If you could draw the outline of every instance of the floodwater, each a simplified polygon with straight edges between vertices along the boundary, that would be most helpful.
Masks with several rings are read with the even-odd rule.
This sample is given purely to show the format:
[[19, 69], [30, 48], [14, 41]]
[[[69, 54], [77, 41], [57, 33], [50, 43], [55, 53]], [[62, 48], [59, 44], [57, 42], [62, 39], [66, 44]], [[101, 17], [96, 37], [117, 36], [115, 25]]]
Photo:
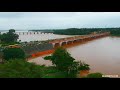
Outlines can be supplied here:
[[35, 35], [33, 31], [32, 34], [28, 34], [27, 36], [26, 32], [24, 35], [22, 34], [19, 35], [19, 37], [18, 41], [21, 40], [21, 42], [26, 42], [27, 41], [28, 42], [33, 41], [37, 41], [38, 40], [39, 41], [52, 39], [63, 38], [68, 37], [72, 37], [68, 35], [58, 35], [50, 33], [45, 33], [37, 34], [37, 33], [36, 31]]
[[[109, 37], [100, 38], [95, 40], [89, 41], [83, 44], [77, 45], [73, 47], [71, 47], [67, 49], [68, 51], [71, 55], [73, 57], [78, 61], [80, 60], [85, 62], [85, 63], [89, 64], [91, 69], [90, 72], [100, 72], [106, 75], [119, 75], [120, 78], [120, 38], [116, 37], [107, 36]], [[49, 61], [44, 60], [42, 57], [45, 57], [43, 56], [41, 57], [37, 57], [37, 58], [31, 60], [28, 62], [33, 62], [37, 64], [44, 64], [48, 66], [53, 64]]]

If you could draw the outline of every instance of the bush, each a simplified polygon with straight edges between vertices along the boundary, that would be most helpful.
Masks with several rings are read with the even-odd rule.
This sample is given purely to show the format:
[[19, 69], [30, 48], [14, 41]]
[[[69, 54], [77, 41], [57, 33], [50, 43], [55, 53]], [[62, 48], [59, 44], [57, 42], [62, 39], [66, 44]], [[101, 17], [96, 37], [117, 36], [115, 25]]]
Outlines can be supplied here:
[[43, 58], [46, 60], [51, 60], [53, 65], [55, 65], [56, 68], [64, 73], [65, 73], [66, 71], [67, 75], [66, 77], [69, 78], [75, 78], [77, 74], [78, 71], [81, 70], [90, 70], [89, 65], [85, 63], [80, 61], [81, 62], [76, 62], [74, 58], [72, 57], [71, 56], [67, 51], [67, 50], [61, 47], [60, 47], [56, 49], [54, 53], [50, 56], [47, 56]]
[[61, 47], [60, 47], [56, 49], [54, 53], [50, 56], [47, 56], [43, 58], [46, 60], [51, 60], [53, 65], [57, 66], [55, 67], [62, 71], [64, 72], [65, 70], [67, 73], [73, 64], [75, 59], [72, 57], [71, 56], [67, 51], [67, 50]]
[[58, 71], [60, 72], [50, 73], [49, 73], [42, 77], [43, 78], [67, 78], [67, 73], [65, 72]]
[[89, 65], [85, 63], [80, 61], [79, 63], [78, 70], [90, 70], [90, 69]]
[[20, 48], [7, 48], [3, 50], [3, 59], [7, 60], [14, 59], [25, 59], [25, 52]]
[[88, 78], [102, 78], [102, 74], [100, 73], [90, 73], [92, 74], [88, 74], [87, 77]]
[[24, 60], [8, 60], [10, 61], [6, 61], [4, 64], [0, 64], [0, 78], [40, 78], [44, 75], [43, 71], [44, 72], [43, 70], [44, 66], [39, 66], [32, 63], [27, 62]]
[[56, 69], [57, 68], [52, 66], [48, 67], [44, 66], [45, 65], [39, 66], [41, 65], [36, 65], [33, 63], [26, 62], [25, 60], [8, 60], [10, 61], [5, 61], [5, 62], [4, 64], [0, 64], [0, 78], [65, 78], [67, 77], [66, 73], [67, 74], [66, 72], [61, 72], [60, 70]]

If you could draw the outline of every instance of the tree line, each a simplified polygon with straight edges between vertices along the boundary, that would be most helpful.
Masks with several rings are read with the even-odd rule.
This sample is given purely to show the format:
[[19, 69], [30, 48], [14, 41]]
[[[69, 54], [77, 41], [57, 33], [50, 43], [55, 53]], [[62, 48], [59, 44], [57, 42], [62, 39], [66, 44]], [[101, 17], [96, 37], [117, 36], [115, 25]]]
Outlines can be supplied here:
[[77, 28], [67, 28], [69, 29], [57, 30], [53, 30], [54, 32], [53, 31], [54, 34], [67, 35], [86, 35], [90, 34], [94, 32], [101, 33], [102, 32], [106, 32], [106, 31], [111, 33], [111, 35], [118, 36], [120, 36], [120, 28], [79, 28], [81, 29]]
[[90, 34], [94, 32], [100, 33], [101, 32], [106, 32], [107, 31], [111, 33], [111, 35], [116, 36], [120, 36], [120, 28], [70, 28], [66, 29], [52, 29], [38, 30], [34, 29], [36, 30], [28, 30], [30, 31], [34, 31], [38, 32], [39, 31], [47, 33], [53, 32], [51, 33], [62, 35], [86, 35]]

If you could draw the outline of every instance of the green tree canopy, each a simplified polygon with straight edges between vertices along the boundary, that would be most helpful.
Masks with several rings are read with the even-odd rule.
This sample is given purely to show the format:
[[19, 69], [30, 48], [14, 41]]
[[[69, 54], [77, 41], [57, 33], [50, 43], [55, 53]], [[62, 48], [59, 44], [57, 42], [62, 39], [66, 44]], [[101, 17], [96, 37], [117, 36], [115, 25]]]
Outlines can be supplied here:
[[9, 32], [5, 33], [1, 35], [0, 36], [1, 42], [6, 43], [10, 43], [17, 42], [17, 40], [19, 37], [19, 35], [17, 34], [15, 34], [15, 30], [14, 29], [10, 29]]
[[15, 30], [14, 29], [10, 29], [9, 32], [10, 33], [15, 33]]
[[65, 71], [69, 71], [70, 67], [72, 66], [75, 59], [72, 57], [71, 56], [67, 51], [67, 50], [61, 47], [60, 47], [56, 49], [54, 53], [50, 56], [47, 56], [43, 58], [46, 60], [51, 60], [53, 64], [54, 65], [60, 70]]
[[7, 60], [14, 59], [25, 59], [25, 52], [20, 48], [7, 48], [3, 50], [3, 59]]

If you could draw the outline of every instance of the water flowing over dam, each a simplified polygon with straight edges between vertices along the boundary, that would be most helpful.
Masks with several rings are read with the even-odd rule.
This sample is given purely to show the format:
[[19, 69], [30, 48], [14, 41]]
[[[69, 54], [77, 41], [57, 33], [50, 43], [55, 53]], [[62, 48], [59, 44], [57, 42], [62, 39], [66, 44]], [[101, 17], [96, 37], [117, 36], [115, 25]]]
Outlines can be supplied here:
[[33, 42], [23, 43], [21, 46], [21, 48], [25, 51], [26, 55], [26, 56], [31, 58], [32, 57], [36, 57], [46, 54], [51, 53], [55, 50], [54, 49], [60, 46], [64, 46], [63, 47], [71, 45], [78, 43], [79, 43], [92, 40], [95, 39], [107, 36], [111, 33], [107, 32], [106, 32], [104, 33], [96, 34], [92, 35], [80, 36], [66, 37], [67, 38], [54, 39], [42, 42], [36, 41], [37, 42]]

